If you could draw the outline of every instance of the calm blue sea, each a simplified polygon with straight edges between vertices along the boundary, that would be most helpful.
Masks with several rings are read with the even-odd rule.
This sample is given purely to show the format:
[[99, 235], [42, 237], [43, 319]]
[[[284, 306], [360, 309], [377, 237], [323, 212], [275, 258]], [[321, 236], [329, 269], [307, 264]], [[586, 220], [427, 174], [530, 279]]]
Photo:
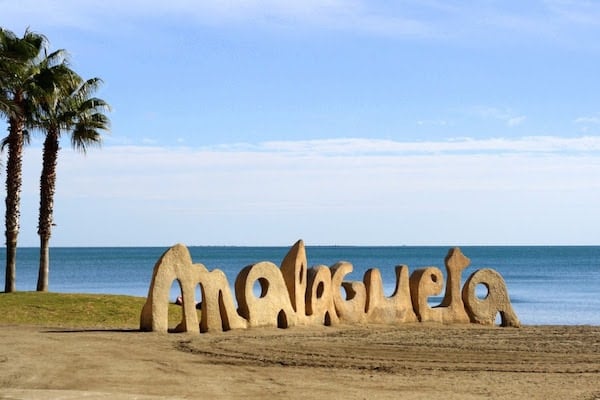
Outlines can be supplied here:
[[[463, 274], [463, 281], [478, 268], [494, 268], [505, 278], [514, 308], [523, 324], [583, 324], [600, 325], [600, 246], [476, 246], [460, 248], [472, 263]], [[51, 248], [50, 291], [57, 292], [121, 294], [146, 297], [155, 262], [167, 248], [140, 247], [124, 248]], [[395, 286], [394, 266], [401, 264], [409, 265], [410, 271], [427, 266], [436, 266], [445, 272], [443, 261], [448, 251], [448, 247], [381, 247], [307, 246], [309, 266], [321, 264], [330, 265], [342, 260], [352, 262], [355, 270], [346, 279], [360, 281], [368, 268], [376, 267], [381, 270], [387, 295], [391, 295]], [[239, 271], [247, 265], [262, 261], [271, 261], [279, 265], [289, 247], [189, 247], [194, 262], [203, 264], [209, 269], [222, 269], [232, 286]], [[17, 289], [21, 291], [35, 291], [38, 265], [38, 248], [19, 248], [17, 258]], [[0, 248], [0, 291], [4, 288], [5, 248]], [[438, 304], [441, 298], [431, 298], [431, 304]], [[173, 285], [172, 297], [176, 296], [177, 285]]]

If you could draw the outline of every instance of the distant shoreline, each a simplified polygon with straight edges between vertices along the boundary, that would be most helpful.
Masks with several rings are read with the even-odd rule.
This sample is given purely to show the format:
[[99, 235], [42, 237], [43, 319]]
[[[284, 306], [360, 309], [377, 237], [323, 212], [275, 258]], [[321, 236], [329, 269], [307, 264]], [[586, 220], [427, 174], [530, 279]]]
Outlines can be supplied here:
[[[454, 247], [469, 248], [512, 248], [510, 247], [523, 248], [529, 247], [536, 248], [587, 248], [600, 247], [600, 244], [450, 244], [446, 245], [442, 244], [387, 244], [379, 245], [369, 244], [365, 245], [359, 244], [307, 244], [306, 248], [410, 248], [450, 248]], [[100, 245], [52, 246], [49, 249], [134, 249], [138, 248], [147, 249], [167, 249], [176, 243], [161, 245], [140, 245], [136, 246], [110, 245]], [[197, 244], [185, 245], [190, 248], [221, 248], [244, 249], [258, 248], [265, 249], [273, 249], [289, 248], [290, 244], [272, 245], [243, 245]], [[39, 246], [18, 246], [18, 249], [39, 249]], [[6, 251], [5, 245], [0, 250], [0, 251]]]

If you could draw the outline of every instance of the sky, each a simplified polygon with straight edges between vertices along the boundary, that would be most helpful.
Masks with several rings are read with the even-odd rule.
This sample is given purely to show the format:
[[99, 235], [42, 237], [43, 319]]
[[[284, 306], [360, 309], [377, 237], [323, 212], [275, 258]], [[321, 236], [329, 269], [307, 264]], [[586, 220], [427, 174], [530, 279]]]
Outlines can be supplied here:
[[[72, 67], [84, 77], [100, 77], [105, 82], [97, 94], [111, 104], [111, 129], [100, 148], [92, 148], [85, 155], [72, 151], [67, 132], [60, 151], [52, 246], [170, 246], [178, 242], [188, 245], [291, 245], [300, 238], [311, 245], [599, 245], [600, 219], [600, 3], [593, 1], [502, 1], [256, 0], [86, 1], [0, 0], [0, 26], [21, 35], [26, 28], [48, 36], [51, 50], [67, 49]], [[36, 136], [25, 153], [19, 246], [38, 246], [37, 225], [42, 136]]]

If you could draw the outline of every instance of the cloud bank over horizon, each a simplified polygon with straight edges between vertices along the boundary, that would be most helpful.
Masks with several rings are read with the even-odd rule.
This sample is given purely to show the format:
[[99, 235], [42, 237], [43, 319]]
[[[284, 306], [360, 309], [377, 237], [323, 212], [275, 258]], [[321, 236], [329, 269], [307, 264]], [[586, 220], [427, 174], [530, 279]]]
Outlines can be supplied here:
[[[84, 245], [149, 245], [168, 246], [178, 241], [191, 245], [287, 245], [301, 237], [310, 244], [386, 245], [551, 244], [595, 244], [594, 232], [600, 220], [592, 211], [600, 198], [600, 156], [600, 137], [562, 138], [535, 138], [409, 142], [361, 139], [274, 142], [207, 147], [109, 146], [88, 152], [86, 157], [67, 149], [62, 151], [59, 165], [54, 242], [55, 246]], [[39, 173], [35, 168], [41, 151], [34, 145], [26, 151], [21, 244], [25, 246], [36, 246], [35, 222]]]

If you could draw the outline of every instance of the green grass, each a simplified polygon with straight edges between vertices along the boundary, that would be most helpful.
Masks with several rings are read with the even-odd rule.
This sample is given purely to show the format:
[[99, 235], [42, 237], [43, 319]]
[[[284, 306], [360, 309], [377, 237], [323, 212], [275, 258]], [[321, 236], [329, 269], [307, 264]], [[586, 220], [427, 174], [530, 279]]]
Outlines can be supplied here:
[[[32, 292], [17, 292], [15, 293], [0, 293], [0, 324], [10, 324], [35, 325], [53, 327], [63, 327], [121, 329], [134, 329], [139, 328], [139, 320], [142, 307], [146, 298], [118, 295], [75, 294]], [[170, 326], [174, 326], [181, 320], [181, 307], [174, 305], [170, 305], [169, 314]]]

